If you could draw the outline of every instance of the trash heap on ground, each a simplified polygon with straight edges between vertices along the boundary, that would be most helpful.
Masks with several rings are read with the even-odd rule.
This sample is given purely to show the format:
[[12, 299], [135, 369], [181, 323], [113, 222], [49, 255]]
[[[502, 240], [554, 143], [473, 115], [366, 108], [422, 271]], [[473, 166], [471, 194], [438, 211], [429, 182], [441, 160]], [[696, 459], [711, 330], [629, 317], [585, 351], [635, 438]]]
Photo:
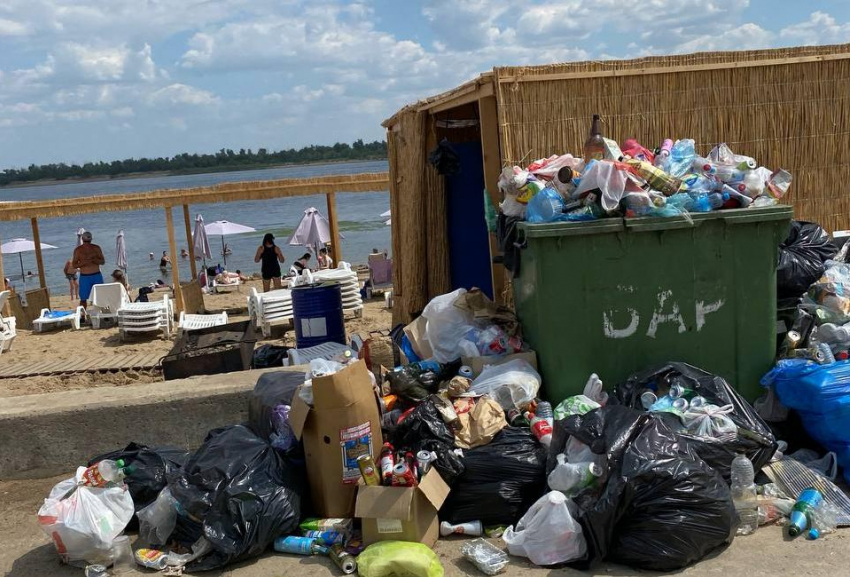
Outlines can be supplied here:
[[735, 153], [724, 143], [718, 144], [704, 157], [697, 154], [694, 139], [665, 140], [654, 150], [647, 149], [632, 137], [621, 144], [602, 135], [600, 116], [594, 114], [591, 132], [580, 157], [571, 154], [555, 155], [534, 161], [525, 168], [516, 166], [504, 168], [497, 183], [504, 199], [500, 206], [503, 215], [535, 223], [591, 220], [612, 216], [649, 216], [668, 217], [723, 209], [772, 206], [786, 194], [793, 176], [784, 169], [773, 170], [759, 165], [756, 159]]
[[[346, 355], [311, 361], [307, 374], [284, 370], [260, 376], [248, 406], [248, 422], [212, 430], [194, 453], [129, 444], [125, 449], [97, 457], [54, 488], [37, 517], [63, 560], [101, 575], [111, 563], [119, 571], [130, 555], [141, 566], [174, 574], [220, 568], [273, 550], [286, 555], [327, 555], [343, 574], [382, 577], [398, 574], [440, 577], [444, 570], [432, 547], [440, 537], [466, 538], [461, 554], [485, 575], [496, 575], [516, 556], [542, 566], [567, 564], [584, 569], [599, 561], [613, 561], [638, 569], [669, 571], [694, 563], [712, 551], [769, 523], [788, 523], [788, 534], [817, 538], [850, 521], [850, 500], [831, 481], [837, 471], [806, 455], [782, 456], [774, 433], [754, 409], [725, 379], [679, 361], [651, 367], [606, 391], [598, 375], [590, 375], [580, 395], [546, 401], [535, 353], [524, 344], [518, 318], [477, 291], [458, 290], [433, 299], [416, 321], [396, 332], [398, 366], [381, 366], [368, 340], [359, 352], [369, 362]], [[846, 416], [826, 401], [833, 394], [849, 399], [850, 363], [822, 365], [804, 359], [781, 361], [768, 379], [783, 402], [798, 409], [813, 435], [838, 452], [838, 441], [826, 434], [848, 435], [835, 425]], [[850, 309], [829, 271], [844, 264], [827, 264], [832, 296], [823, 298], [825, 281], [812, 286], [811, 300], [850, 321]], [[123, 532], [137, 529], [139, 537], [132, 552]]]

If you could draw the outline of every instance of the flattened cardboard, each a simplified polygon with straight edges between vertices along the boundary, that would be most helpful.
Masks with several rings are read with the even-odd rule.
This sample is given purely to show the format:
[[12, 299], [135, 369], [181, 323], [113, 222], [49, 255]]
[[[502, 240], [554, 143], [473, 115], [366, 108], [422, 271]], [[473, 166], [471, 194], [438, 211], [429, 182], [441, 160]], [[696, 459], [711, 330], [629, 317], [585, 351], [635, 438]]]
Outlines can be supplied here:
[[404, 328], [404, 332], [410, 342], [415, 353], [422, 359], [428, 359], [433, 357], [433, 351], [429, 341], [427, 340], [425, 331], [427, 322], [425, 318], [420, 316]]
[[359, 361], [332, 375], [313, 379], [314, 408], [307, 405], [296, 392], [290, 412], [290, 424], [297, 438], [303, 439], [312, 502], [316, 513], [323, 517], [352, 518], [354, 513], [359, 471], [356, 466], [356, 458], [363, 454], [375, 454], [376, 449], [382, 446], [380, 419], [371, 381], [363, 362]]
[[439, 526], [438, 511], [449, 494], [450, 490], [436, 470], [431, 469], [416, 488], [372, 486], [361, 485], [357, 494], [356, 517], [361, 518], [364, 543], [368, 545], [377, 541], [394, 540], [420, 542], [432, 548], [439, 536]]
[[538, 369], [536, 352], [533, 350], [529, 350], [518, 353], [498, 357], [490, 356], [468, 357], [462, 357], [461, 361], [463, 365], [469, 366], [472, 369], [474, 377], [479, 376], [483, 370], [484, 366], [489, 365], [499, 365], [513, 360], [520, 359], [524, 360], [530, 364], [536, 371]]

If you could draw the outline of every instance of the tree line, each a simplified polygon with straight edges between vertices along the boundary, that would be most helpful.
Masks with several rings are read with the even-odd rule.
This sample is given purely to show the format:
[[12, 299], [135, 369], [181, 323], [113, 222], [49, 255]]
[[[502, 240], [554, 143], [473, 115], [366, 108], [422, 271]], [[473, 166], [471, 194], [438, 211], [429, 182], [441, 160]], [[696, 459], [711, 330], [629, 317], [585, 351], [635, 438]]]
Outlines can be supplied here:
[[132, 158], [107, 162], [88, 162], [81, 165], [60, 163], [37, 165], [33, 164], [25, 168], [9, 168], [0, 172], [0, 186], [48, 179], [59, 180], [72, 178], [109, 177], [138, 173], [166, 171], [179, 173], [243, 169], [282, 164], [295, 164], [344, 160], [375, 160], [387, 158], [387, 145], [385, 141], [376, 141], [365, 143], [361, 138], [351, 144], [337, 143], [331, 146], [313, 145], [297, 149], [274, 151], [263, 148], [256, 150], [242, 148], [238, 151], [224, 148], [213, 154], [194, 154], [184, 153], [169, 157], [145, 158]]

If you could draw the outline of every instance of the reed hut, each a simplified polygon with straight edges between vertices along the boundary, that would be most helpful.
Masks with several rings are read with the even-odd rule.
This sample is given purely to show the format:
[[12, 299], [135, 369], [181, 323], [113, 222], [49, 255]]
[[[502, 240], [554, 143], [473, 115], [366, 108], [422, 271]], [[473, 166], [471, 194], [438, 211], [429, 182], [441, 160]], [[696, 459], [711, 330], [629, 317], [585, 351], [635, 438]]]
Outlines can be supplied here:
[[[602, 116], [606, 136], [621, 141], [632, 136], [652, 147], [666, 138], [693, 138], [703, 155], [717, 142], [726, 142], [736, 152], [754, 157], [765, 167], [788, 169], [795, 178], [786, 201], [794, 205], [796, 218], [818, 222], [829, 230], [850, 228], [850, 164], [845, 158], [850, 147], [850, 44], [749, 51], [716, 52], [622, 60], [577, 62], [539, 66], [499, 67], [449, 91], [405, 107], [383, 123], [388, 133], [393, 232], [395, 322], [406, 322], [421, 311], [430, 298], [451, 289], [475, 285], [505, 301], [510, 295], [493, 238], [484, 227], [483, 189], [496, 206], [501, 200], [496, 184], [501, 167], [568, 152], [580, 154], [594, 113]], [[441, 176], [426, 158], [444, 138], [459, 150], [461, 175]]]

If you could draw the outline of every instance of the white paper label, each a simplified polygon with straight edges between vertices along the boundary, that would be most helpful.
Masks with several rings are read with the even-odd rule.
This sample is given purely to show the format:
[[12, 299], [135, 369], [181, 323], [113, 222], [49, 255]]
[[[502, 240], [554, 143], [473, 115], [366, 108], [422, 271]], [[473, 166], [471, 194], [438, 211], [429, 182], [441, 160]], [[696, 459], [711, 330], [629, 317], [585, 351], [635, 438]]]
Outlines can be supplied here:
[[402, 525], [402, 521], [397, 519], [389, 519], [377, 518], [377, 529], [379, 534], [400, 533], [403, 531]]
[[302, 335], [305, 337], [323, 337], [328, 335], [327, 326], [325, 317], [318, 317], [316, 318], [301, 319], [301, 323]]

